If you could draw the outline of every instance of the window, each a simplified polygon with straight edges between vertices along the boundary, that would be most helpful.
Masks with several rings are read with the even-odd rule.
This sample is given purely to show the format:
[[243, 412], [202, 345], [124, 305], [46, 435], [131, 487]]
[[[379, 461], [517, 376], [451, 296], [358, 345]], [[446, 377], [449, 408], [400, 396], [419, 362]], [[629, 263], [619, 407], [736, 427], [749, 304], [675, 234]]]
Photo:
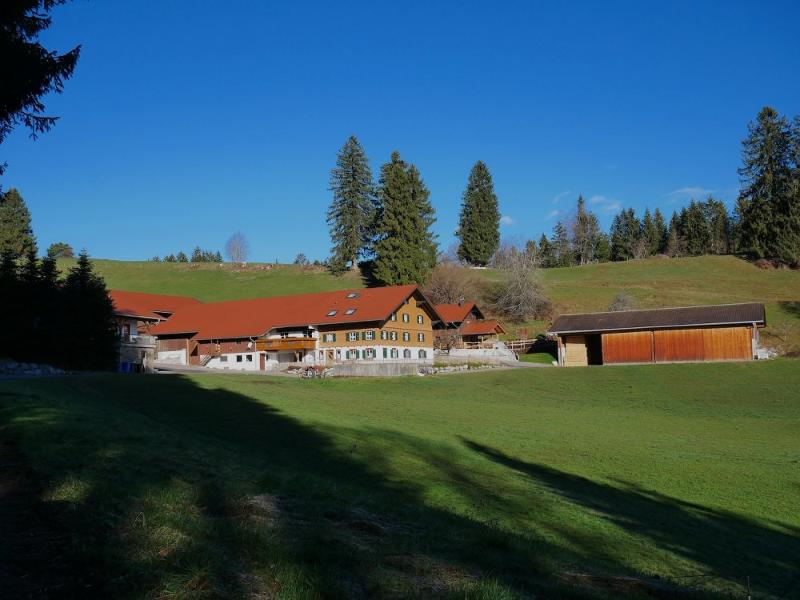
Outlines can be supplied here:
[[392, 348], [391, 351], [391, 358], [398, 358], [399, 356], [398, 349], [396, 348]]
[[224, 355], [222, 356], [220, 356], [220, 362], [228, 362], [228, 356]]
[[241, 355], [237, 355], [236, 358], [236, 362], [239, 363], [243, 362], [243, 356]]
[[381, 340], [387, 340], [388, 338], [388, 331], [384, 330], [381, 330], [380, 335]]
[[246, 356], [246, 361], [249, 362], [253, 362], [253, 355], [249, 354], [247, 355]]
[[409, 349], [404, 349], [403, 353], [403, 357], [406, 358], [411, 358], [411, 350]]
[[341, 350], [337, 349], [336, 352], [336, 357], [337, 359], [341, 359]]
[[388, 358], [388, 348], [384, 347], [382, 350], [383, 356], [384, 359]]
[[371, 359], [375, 358], [375, 350], [372, 348], [368, 348], [364, 350], [364, 358], [368, 358]]
[[393, 322], [397, 320], [397, 316], [396, 313], [392, 313], [391, 317], [391, 321], [393, 321]]
[[417, 340], [420, 342], [424, 342], [425, 338], [425, 337], [424, 333], [421, 332], [417, 334]]
[[398, 339], [397, 336], [397, 332], [395, 331], [391, 331], [390, 334], [390, 340], [395, 341]]
[[427, 354], [425, 350], [419, 350], [418, 354], [418, 358], [423, 359], [427, 358]]
[[410, 341], [410, 333], [408, 332], [403, 332], [403, 341]]
[[408, 314], [409, 313], [403, 313], [402, 317], [402, 321], [406, 323], [410, 322], [410, 318]]
[[350, 308], [345, 311], [345, 315], [353, 315], [356, 311], [358, 309], [354, 308]]
[[358, 337], [358, 332], [348, 332], [348, 341], [357, 341], [359, 336]]
[[374, 331], [371, 330], [369, 331], [364, 332], [364, 339], [368, 341], [374, 340], [375, 335]]
[[332, 317], [336, 315], [338, 312], [338, 310], [330, 310], [327, 314], [328, 317]]
[[326, 342], [335, 342], [336, 340], [336, 334], [334, 333], [325, 333], [323, 336], [323, 341]]
[[346, 297], [349, 299], [357, 298], [361, 295], [359, 293], [355, 292], [349, 292]]
[[418, 315], [417, 318], [417, 323], [419, 324], [423, 324], [424, 322], [424, 316], [422, 315]]

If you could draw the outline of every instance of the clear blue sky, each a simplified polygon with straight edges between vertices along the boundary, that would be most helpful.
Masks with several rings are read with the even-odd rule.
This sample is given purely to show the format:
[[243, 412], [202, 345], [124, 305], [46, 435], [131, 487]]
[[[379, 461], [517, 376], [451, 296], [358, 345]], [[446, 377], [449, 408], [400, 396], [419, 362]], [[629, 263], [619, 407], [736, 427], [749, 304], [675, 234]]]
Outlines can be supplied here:
[[431, 192], [442, 248], [452, 245], [462, 193], [470, 167], [478, 158], [490, 165], [503, 215], [502, 237], [520, 241], [551, 231], [559, 211], [569, 211], [581, 191], [606, 227], [618, 206], [673, 208], [710, 191], [730, 203], [736, 196], [741, 142], [747, 124], [766, 103], [791, 116], [800, 113], [800, 2], [450, 2], [266, 2], [77, 0], [55, 10], [54, 24], [42, 40], [60, 50], [82, 43], [82, 57], [63, 94], [47, 99], [48, 110], [62, 118], [54, 129], [34, 143], [21, 128], [0, 148], [0, 159], [10, 163], [1, 186], [19, 188], [29, 205], [40, 247], [61, 239], [98, 257], [142, 259], [199, 246], [220, 251], [231, 232], [242, 229], [250, 241], [252, 260], [290, 260], [300, 250], [312, 258], [325, 258], [330, 247], [324, 215], [330, 200], [328, 177], [338, 149], [352, 133], [364, 144], [375, 174], [394, 148], [419, 168]]

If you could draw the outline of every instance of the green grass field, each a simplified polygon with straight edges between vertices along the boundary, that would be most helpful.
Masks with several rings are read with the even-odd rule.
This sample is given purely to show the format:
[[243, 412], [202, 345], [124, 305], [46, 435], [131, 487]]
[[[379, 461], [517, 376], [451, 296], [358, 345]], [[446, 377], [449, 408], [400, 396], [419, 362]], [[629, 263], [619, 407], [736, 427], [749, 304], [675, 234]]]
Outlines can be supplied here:
[[[760, 270], [748, 262], [729, 256], [679, 259], [654, 259], [542, 270], [541, 275], [555, 307], [555, 313], [605, 310], [615, 295], [624, 288], [633, 297], [638, 308], [758, 301], [767, 304], [769, 326], [766, 332], [766, 341], [778, 345], [781, 341], [773, 337], [773, 333], [788, 334], [791, 344], [800, 344], [800, 272], [787, 270]], [[237, 268], [231, 265], [139, 262], [95, 260], [96, 268], [112, 289], [193, 296], [204, 301], [212, 301], [313, 292], [360, 287], [364, 284], [357, 274], [335, 277], [324, 271], [304, 270], [298, 267], [283, 265], [267, 270]], [[505, 324], [509, 337], [532, 336], [545, 330], [548, 324], [539, 320], [521, 324]], [[488, 270], [479, 272], [491, 280], [500, 276], [496, 271]], [[61, 270], [69, 268], [75, 261], [60, 261]]]
[[800, 589], [800, 363], [786, 359], [771, 362], [573, 369], [527, 369], [425, 378], [300, 380], [252, 376], [95, 376], [0, 382], [0, 424], [33, 469], [45, 504], [54, 505], [71, 529], [74, 552], [96, 574], [105, 597], [276, 597], [283, 598], [390, 597], [512, 598], [534, 595], [584, 597], [669, 597], [672, 592], [742, 599], [748, 575], [756, 598], [796, 598]]

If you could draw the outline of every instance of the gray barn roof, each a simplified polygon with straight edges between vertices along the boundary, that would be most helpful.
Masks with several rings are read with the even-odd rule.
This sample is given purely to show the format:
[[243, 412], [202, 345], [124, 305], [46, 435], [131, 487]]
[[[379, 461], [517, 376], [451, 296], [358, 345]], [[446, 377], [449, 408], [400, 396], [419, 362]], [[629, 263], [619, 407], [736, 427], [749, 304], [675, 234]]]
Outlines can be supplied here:
[[631, 330], [748, 324], [753, 323], [760, 325], [766, 325], [764, 305], [759, 303], [748, 303], [744, 304], [733, 304], [611, 312], [572, 314], [568, 314], [557, 317], [550, 328], [548, 333], [580, 333]]

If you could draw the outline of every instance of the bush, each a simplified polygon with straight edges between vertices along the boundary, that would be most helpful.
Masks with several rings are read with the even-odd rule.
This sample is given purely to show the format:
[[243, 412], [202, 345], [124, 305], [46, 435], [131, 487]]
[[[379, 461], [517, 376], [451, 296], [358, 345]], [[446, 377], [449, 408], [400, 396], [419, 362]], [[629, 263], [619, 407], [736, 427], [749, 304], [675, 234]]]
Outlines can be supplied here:
[[551, 301], [546, 294], [542, 283], [538, 275], [533, 258], [521, 253], [514, 257], [509, 259], [504, 270], [505, 278], [496, 284], [491, 291], [491, 304], [493, 309], [513, 321], [520, 322], [531, 318], [542, 319], [549, 317], [552, 309]]
[[435, 304], [458, 304], [459, 302], [479, 300], [483, 295], [484, 285], [474, 272], [454, 262], [446, 261], [437, 265], [432, 272], [423, 288], [423, 292], [428, 299]]
[[608, 311], [613, 312], [626, 311], [634, 309], [634, 300], [626, 291], [621, 290], [614, 298], [608, 307]]

